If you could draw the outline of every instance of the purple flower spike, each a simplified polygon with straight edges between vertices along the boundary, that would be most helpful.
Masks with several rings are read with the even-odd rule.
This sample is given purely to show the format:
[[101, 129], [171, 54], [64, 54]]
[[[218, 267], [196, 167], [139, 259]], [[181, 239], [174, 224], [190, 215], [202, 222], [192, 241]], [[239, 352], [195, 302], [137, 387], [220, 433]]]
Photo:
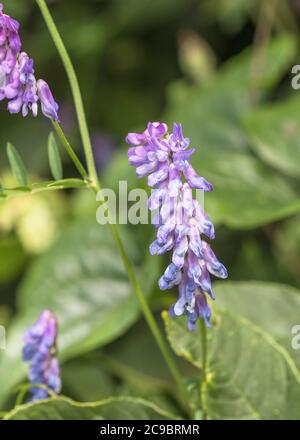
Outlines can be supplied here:
[[[29, 369], [28, 376], [30, 383], [44, 385], [58, 395], [61, 390], [61, 384], [59, 363], [56, 354], [57, 322], [55, 315], [49, 310], [44, 310], [41, 314], [37, 321], [24, 335], [23, 361], [29, 363]], [[47, 398], [49, 395], [46, 389], [38, 388], [33, 388], [30, 390], [32, 394], [31, 401], [34, 401]]]
[[27, 53], [21, 51], [21, 42], [19, 34], [19, 23], [14, 19], [3, 13], [3, 5], [0, 3], [0, 101], [5, 99], [8, 100], [8, 111], [13, 114], [21, 112], [24, 117], [31, 111], [34, 117], [38, 115], [38, 103], [40, 100], [43, 114], [49, 118], [59, 122], [58, 113], [58, 107], [47, 84], [42, 80], [36, 80], [35, 76], [33, 60], [28, 57]]
[[164, 291], [178, 285], [179, 297], [178, 301], [171, 307], [170, 312], [174, 317], [183, 315], [187, 316], [187, 326], [190, 331], [194, 331], [198, 318], [203, 319], [208, 327], [210, 324], [211, 310], [206, 298], [215, 299], [211, 284], [210, 274], [220, 278], [227, 278], [227, 271], [224, 265], [220, 263], [207, 242], [202, 239], [202, 234], [212, 240], [216, 237], [213, 224], [197, 200], [193, 198], [193, 188], [200, 189], [204, 191], [212, 191], [213, 187], [207, 180], [198, 175], [190, 163], [190, 158], [195, 150], [189, 148], [190, 140], [184, 137], [181, 124], [174, 124], [172, 133], [169, 135], [167, 125], [157, 122], [153, 123], [149, 122], [145, 131], [141, 133], [129, 133], [125, 141], [132, 146], [128, 151], [129, 164], [136, 167], [136, 171], [139, 178], [148, 176], [148, 185], [154, 189], [148, 201], [148, 209], [153, 210], [159, 210], [153, 223], [157, 229], [157, 238], [150, 246], [150, 254], [155, 255], [160, 255], [172, 250], [172, 261], [166, 269], [159, 281], [159, 288]]

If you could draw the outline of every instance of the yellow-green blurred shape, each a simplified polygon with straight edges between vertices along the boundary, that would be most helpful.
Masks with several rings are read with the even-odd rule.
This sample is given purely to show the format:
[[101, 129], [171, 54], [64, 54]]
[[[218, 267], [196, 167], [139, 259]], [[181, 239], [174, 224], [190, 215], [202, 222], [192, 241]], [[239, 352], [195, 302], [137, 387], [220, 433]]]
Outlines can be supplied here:
[[[17, 195], [0, 201], [0, 232], [8, 234], [15, 231], [22, 245], [27, 252], [35, 254], [43, 252], [48, 249], [55, 239], [59, 229], [59, 223], [62, 218], [65, 211], [65, 198], [61, 192], [46, 193]], [[13, 186], [14, 182], [11, 174], [6, 174], [3, 179], [5, 186]]]
[[180, 31], [178, 39], [178, 53], [180, 66], [184, 74], [196, 84], [201, 84], [207, 82], [214, 75], [216, 63], [216, 58], [212, 49], [204, 39], [196, 33], [192, 31]]

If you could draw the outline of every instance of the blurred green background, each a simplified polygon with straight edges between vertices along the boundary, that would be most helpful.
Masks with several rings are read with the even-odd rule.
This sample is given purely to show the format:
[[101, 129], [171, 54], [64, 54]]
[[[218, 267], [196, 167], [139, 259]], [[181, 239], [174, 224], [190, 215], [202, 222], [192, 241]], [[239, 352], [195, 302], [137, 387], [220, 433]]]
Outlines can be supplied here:
[[[99, 174], [104, 186], [118, 189], [118, 180], [127, 180], [130, 188], [146, 184], [136, 180], [134, 170], [128, 166], [124, 138], [128, 131], [142, 130], [148, 121], [182, 122], [185, 134], [197, 149], [194, 159], [195, 168], [215, 185], [214, 192], [206, 195], [205, 207], [217, 227], [214, 250], [229, 270], [229, 281], [216, 287], [222, 305], [244, 314], [257, 325], [271, 332], [276, 341], [282, 343], [299, 368], [299, 354], [290, 349], [290, 327], [300, 321], [300, 303], [298, 287], [300, 282], [300, 92], [292, 88], [292, 66], [300, 62], [300, 0], [52, 0], [49, 5], [71, 55], [81, 84]], [[127, 281], [126, 276], [105, 228], [98, 226], [95, 220], [96, 207], [94, 197], [86, 189], [10, 197], [0, 201], [0, 323], [8, 328], [8, 346], [6, 352], [0, 353], [0, 403], [6, 408], [12, 405], [16, 385], [24, 379], [25, 370], [20, 361], [21, 334], [44, 307], [51, 307], [59, 316], [61, 328], [59, 343], [63, 365], [64, 393], [78, 400], [99, 400], [110, 395], [142, 395], [176, 414], [182, 413], [172, 382], [149, 335]], [[36, 74], [48, 82], [60, 106], [61, 124], [84, 161], [70, 88], [61, 62], [34, 1], [4, 1], [5, 11], [20, 21], [24, 49], [34, 58]], [[12, 142], [22, 155], [32, 181], [51, 179], [47, 155], [47, 140], [51, 125], [47, 119], [9, 115], [1, 102], [0, 149], [1, 182], [8, 186], [16, 185], [9, 169], [5, 151], [7, 141]], [[147, 250], [154, 233], [149, 225], [122, 227], [128, 250], [138, 267], [142, 283], [161, 324], [160, 310], [171, 305], [177, 292], [160, 293], [155, 284], [167, 260], [150, 258]], [[278, 404], [279, 412], [260, 407], [262, 418], [281, 418], [287, 414], [299, 419], [299, 393]], [[211, 418], [240, 418], [239, 411], [232, 401], [226, 409], [208, 399]], [[189, 364], [182, 360], [182, 369], [189, 378], [191, 391], [195, 385], [197, 362]], [[64, 154], [64, 177], [75, 177], [77, 172]], [[283, 381], [277, 374], [270, 383], [282, 393]], [[269, 362], [276, 367], [281, 361], [268, 358], [262, 366]], [[243, 307], [238, 302], [243, 292], [245, 301]], [[248, 418], [255, 418], [252, 412], [245, 409]], [[261, 400], [256, 392], [254, 401]], [[288, 400], [290, 408], [283, 407]]]

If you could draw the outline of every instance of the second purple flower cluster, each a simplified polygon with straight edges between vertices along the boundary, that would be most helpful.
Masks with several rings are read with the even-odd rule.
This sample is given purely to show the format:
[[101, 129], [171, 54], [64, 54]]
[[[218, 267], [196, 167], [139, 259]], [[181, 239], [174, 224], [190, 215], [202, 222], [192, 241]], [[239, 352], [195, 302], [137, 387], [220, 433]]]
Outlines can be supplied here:
[[[55, 394], [59, 394], [61, 390], [60, 368], [57, 356], [56, 342], [57, 334], [57, 321], [55, 316], [52, 311], [45, 309], [36, 322], [24, 335], [23, 361], [30, 363], [28, 376], [30, 383], [34, 386], [30, 389], [32, 396], [31, 401], [47, 398], [49, 394], [47, 389], [52, 390]], [[44, 385], [46, 388], [36, 387], [34, 385]]]
[[157, 237], [150, 247], [151, 255], [161, 255], [173, 249], [172, 260], [159, 281], [160, 290], [167, 290], [178, 284], [179, 296], [178, 301], [173, 305], [170, 312], [174, 316], [186, 315], [188, 320], [188, 328], [193, 332], [198, 318], [204, 319], [206, 325], [210, 325], [211, 310], [207, 300], [206, 294], [215, 299], [211, 284], [210, 273], [222, 279], [227, 277], [227, 271], [223, 264], [219, 262], [207, 241], [202, 239], [202, 234], [211, 239], [215, 237], [214, 226], [198, 201], [193, 198], [193, 188], [209, 192], [213, 189], [211, 184], [205, 179], [198, 175], [190, 163], [190, 157], [195, 150], [188, 148], [191, 141], [183, 136], [181, 124], [174, 124], [173, 132], [169, 135], [167, 125], [163, 123], [149, 123], [146, 130], [142, 133], [129, 133], [126, 139], [127, 143], [132, 145], [128, 152], [129, 163], [135, 166], [138, 178], [148, 176], [148, 184], [151, 188], [155, 188], [148, 201], [149, 210], [158, 210], [154, 221], [157, 231]]
[[21, 112], [26, 117], [30, 110], [35, 117], [38, 112], [38, 101], [40, 101], [43, 114], [47, 117], [59, 122], [58, 113], [58, 105], [55, 101], [49, 87], [46, 82], [41, 79], [36, 80], [34, 71], [33, 60], [29, 58], [26, 52], [21, 51], [21, 40], [19, 34], [19, 23], [9, 16], [3, 13], [3, 6], [0, 2], [0, 101], [5, 99], [8, 100], [8, 109], [10, 113], [17, 113]]

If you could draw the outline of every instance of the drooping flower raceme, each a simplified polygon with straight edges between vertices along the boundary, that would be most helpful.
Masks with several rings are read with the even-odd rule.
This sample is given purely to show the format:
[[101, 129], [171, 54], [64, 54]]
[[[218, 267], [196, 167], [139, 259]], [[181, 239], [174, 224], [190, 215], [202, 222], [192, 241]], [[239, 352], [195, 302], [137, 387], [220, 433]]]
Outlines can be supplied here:
[[4, 100], [8, 100], [8, 109], [10, 113], [18, 113], [21, 111], [23, 116], [27, 116], [30, 110], [35, 117], [38, 112], [38, 101], [40, 101], [43, 114], [48, 117], [59, 122], [58, 113], [58, 106], [54, 99], [49, 87], [45, 81], [41, 80], [36, 81], [34, 69], [33, 60], [29, 58], [26, 52], [21, 51], [21, 41], [19, 35], [19, 23], [9, 16], [3, 13], [3, 6], [0, 2], [0, 101]]
[[[41, 314], [37, 321], [24, 335], [23, 361], [29, 363], [29, 367], [28, 378], [31, 384], [39, 384], [51, 389], [54, 393], [59, 394], [61, 389], [60, 369], [57, 357], [56, 343], [57, 333], [57, 321], [55, 315], [51, 311], [46, 309]], [[31, 387], [32, 399], [30, 400], [35, 401], [49, 397], [46, 389], [35, 387]]]
[[203, 235], [210, 239], [215, 239], [214, 227], [201, 205], [193, 195], [193, 189], [212, 191], [213, 187], [207, 180], [198, 175], [190, 163], [190, 158], [196, 149], [189, 149], [190, 140], [183, 136], [181, 124], [174, 124], [173, 132], [169, 135], [167, 125], [163, 123], [148, 123], [147, 129], [142, 133], [129, 133], [125, 141], [132, 146], [128, 151], [129, 163], [136, 167], [137, 177], [142, 178], [148, 176], [148, 185], [154, 189], [148, 201], [148, 206], [151, 211], [157, 211], [154, 221], [157, 232], [156, 239], [150, 246], [150, 254], [155, 255], [160, 255], [172, 250], [172, 259], [159, 281], [159, 286], [162, 291], [178, 285], [179, 296], [178, 300], [171, 308], [170, 313], [174, 316], [186, 315], [188, 328], [193, 332], [198, 318], [204, 319], [206, 326], [210, 325], [211, 310], [207, 300], [207, 294], [214, 299], [211, 283], [210, 273], [222, 279], [227, 277], [227, 271], [223, 264], [219, 262], [207, 241], [202, 238]]

